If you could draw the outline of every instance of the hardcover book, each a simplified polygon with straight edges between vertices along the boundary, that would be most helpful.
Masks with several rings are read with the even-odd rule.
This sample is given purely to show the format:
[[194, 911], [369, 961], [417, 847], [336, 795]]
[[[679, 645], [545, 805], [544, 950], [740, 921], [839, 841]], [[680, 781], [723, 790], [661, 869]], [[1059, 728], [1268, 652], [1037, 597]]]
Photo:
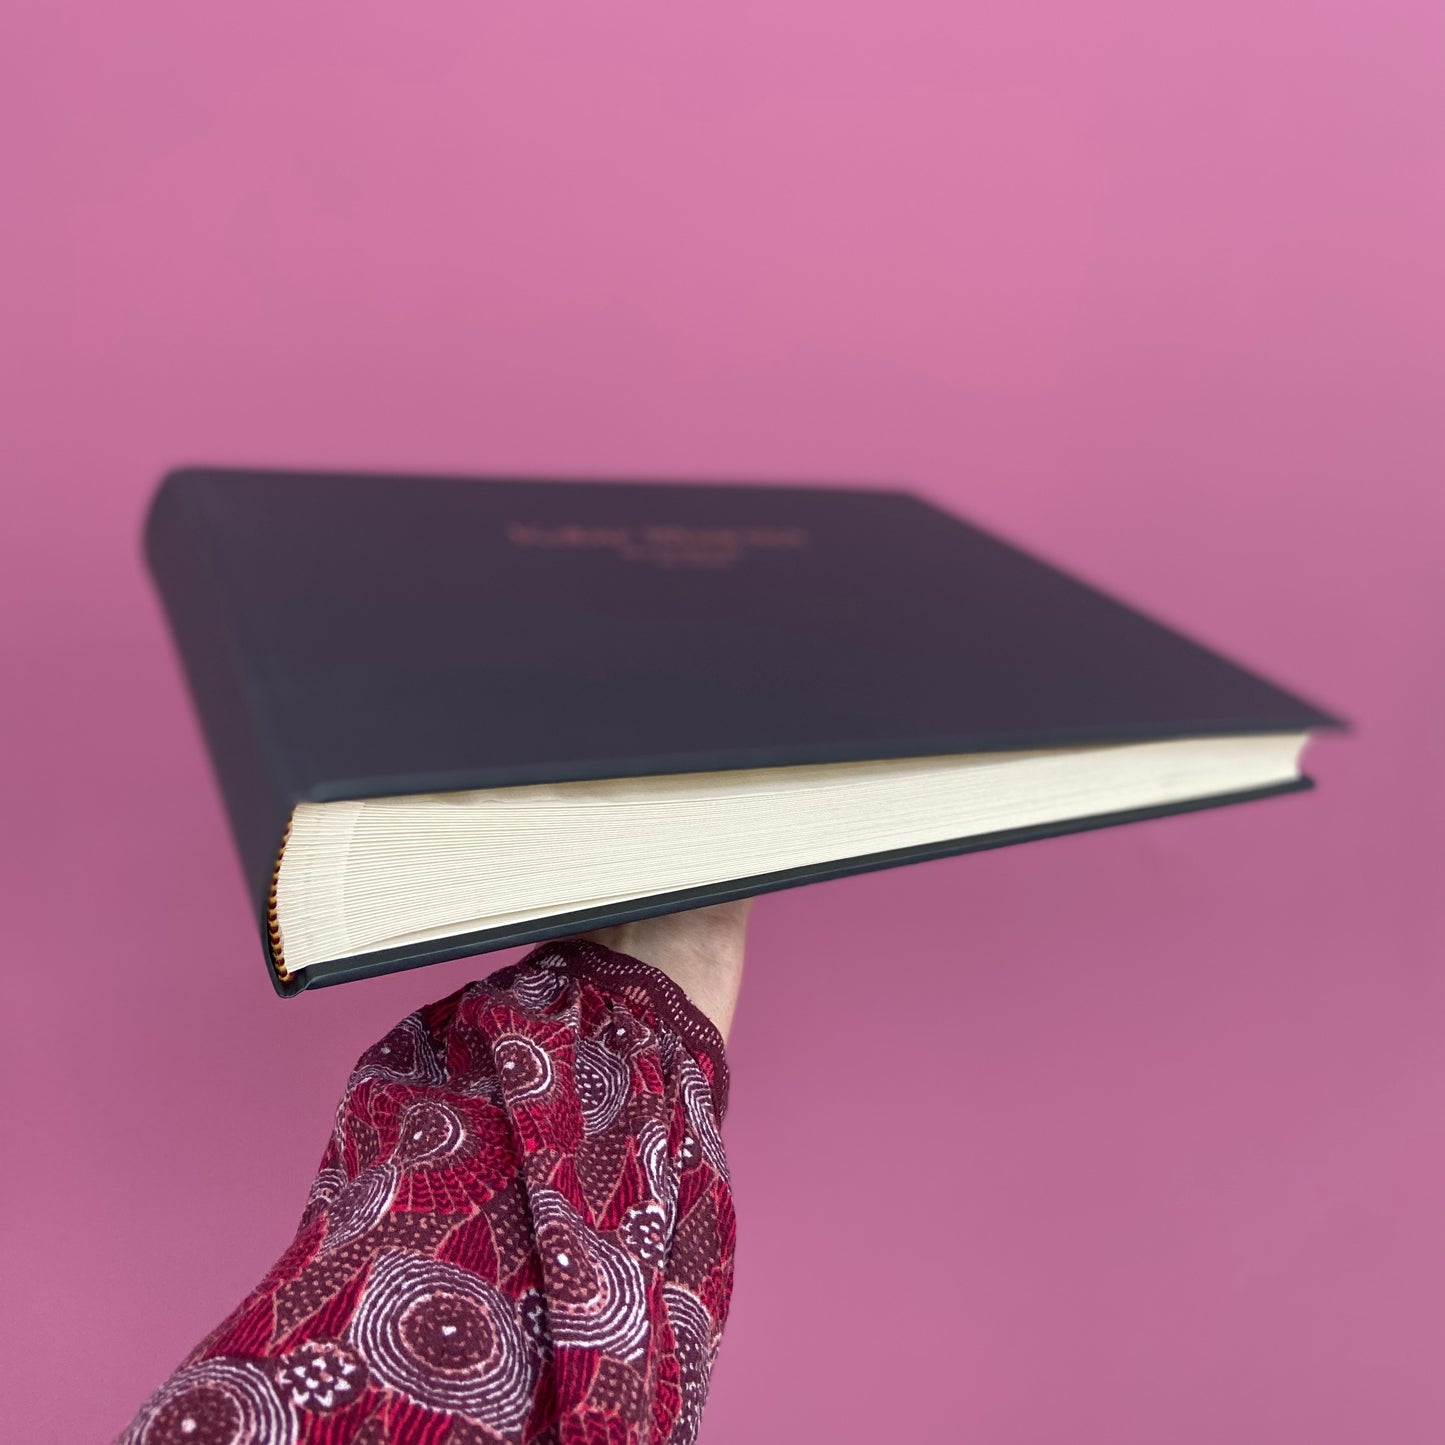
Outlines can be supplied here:
[[148, 513], [146, 544], [226, 804], [274, 985], [282, 994], [843, 875], [1305, 788], [1299, 757], [1312, 729], [1339, 725], [1330, 715], [1018, 549], [903, 492], [792, 487], [309, 474], [191, 468], [167, 476]]

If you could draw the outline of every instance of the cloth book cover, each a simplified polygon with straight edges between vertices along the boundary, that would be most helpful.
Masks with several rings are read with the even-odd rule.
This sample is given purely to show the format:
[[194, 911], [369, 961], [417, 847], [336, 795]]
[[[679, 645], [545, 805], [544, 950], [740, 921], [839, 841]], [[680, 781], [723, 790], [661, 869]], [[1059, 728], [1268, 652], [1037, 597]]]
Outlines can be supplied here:
[[780, 486], [345, 475], [190, 468], [169, 474], [153, 499], [144, 538], [224, 798], [273, 980], [282, 994], [861, 871], [1305, 788], [1298, 758], [1311, 729], [1340, 725], [1325, 712], [1005, 542], [902, 492]]

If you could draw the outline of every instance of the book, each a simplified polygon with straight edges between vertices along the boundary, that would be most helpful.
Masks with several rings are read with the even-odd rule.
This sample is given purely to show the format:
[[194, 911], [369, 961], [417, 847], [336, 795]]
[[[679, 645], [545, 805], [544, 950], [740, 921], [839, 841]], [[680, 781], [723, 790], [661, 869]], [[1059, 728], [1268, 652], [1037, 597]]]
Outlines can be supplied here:
[[1338, 719], [1011, 545], [902, 492], [779, 486], [325, 474], [186, 468], [164, 478], [147, 516], [145, 541], [229, 816], [274, 986], [283, 994], [858, 872], [1308, 788], [1299, 757], [1311, 732]]

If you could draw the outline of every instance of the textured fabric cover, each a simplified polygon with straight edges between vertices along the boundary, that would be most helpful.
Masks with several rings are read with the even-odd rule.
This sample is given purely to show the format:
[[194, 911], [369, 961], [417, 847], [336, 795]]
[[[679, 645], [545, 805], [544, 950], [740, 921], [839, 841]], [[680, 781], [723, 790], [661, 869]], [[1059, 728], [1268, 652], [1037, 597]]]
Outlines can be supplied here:
[[295, 1241], [262, 1282], [155, 1393], [121, 1438], [125, 1445], [360, 1445], [556, 1441], [605, 1445], [693, 1441], [730, 1298], [735, 1230], [720, 1126], [728, 1084], [722, 1041], [713, 1026], [659, 970], [593, 944], [572, 941], [542, 946], [520, 962], [407, 1018], [363, 1055], [349, 1081]]

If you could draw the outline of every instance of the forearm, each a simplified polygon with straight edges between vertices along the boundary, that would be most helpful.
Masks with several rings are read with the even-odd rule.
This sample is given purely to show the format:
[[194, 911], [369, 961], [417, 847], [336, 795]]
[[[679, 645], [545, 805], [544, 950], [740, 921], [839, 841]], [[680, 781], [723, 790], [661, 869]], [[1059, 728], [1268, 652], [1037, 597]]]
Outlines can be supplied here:
[[565, 1438], [692, 1441], [732, 1289], [733, 1214], [719, 1127], [726, 1104], [727, 1072], [719, 1031], [693, 992], [727, 1021], [740, 975], [743, 909], [686, 925], [634, 926], [627, 946], [647, 950], [641, 962], [588, 939], [541, 946], [526, 959], [406, 1019], [359, 1060], [296, 1241], [259, 1286], [152, 1397], [125, 1436], [126, 1445], [184, 1445], [201, 1426], [237, 1418], [255, 1422], [247, 1445], [320, 1445], [354, 1437], [394, 1445], [417, 1440]]
[[743, 974], [746, 928], [753, 899], [655, 917], [598, 930], [584, 936], [610, 949], [637, 958], [663, 971], [681, 988], [695, 1006], [709, 1018], [726, 1041], [735, 1010]]

